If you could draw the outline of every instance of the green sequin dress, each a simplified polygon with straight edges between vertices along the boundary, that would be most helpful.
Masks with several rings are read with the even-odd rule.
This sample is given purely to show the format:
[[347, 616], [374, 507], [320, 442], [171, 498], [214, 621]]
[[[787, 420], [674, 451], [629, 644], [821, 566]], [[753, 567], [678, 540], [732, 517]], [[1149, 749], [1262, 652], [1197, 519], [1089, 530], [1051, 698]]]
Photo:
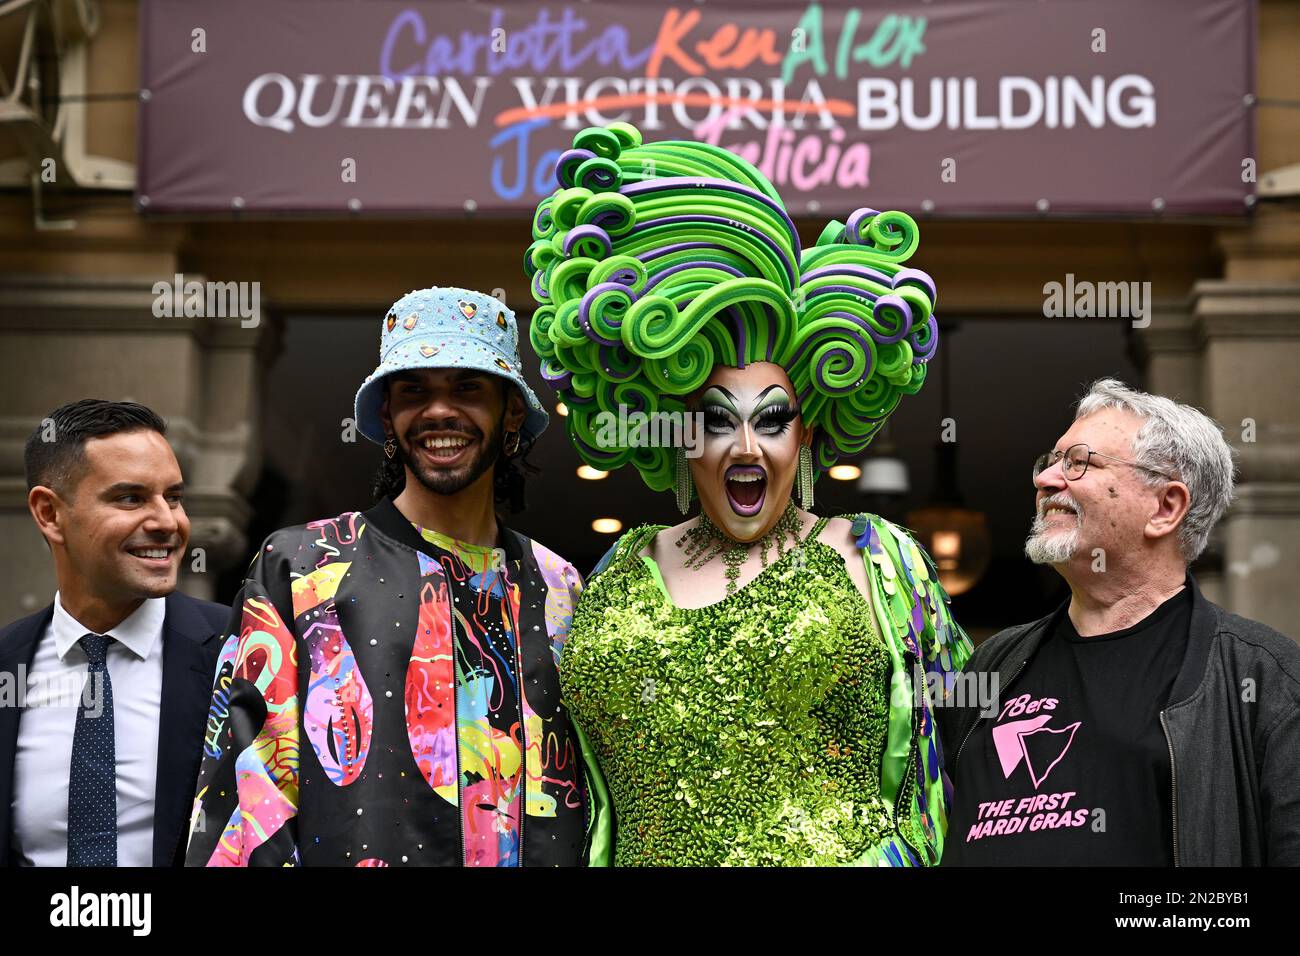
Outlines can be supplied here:
[[576, 610], [561, 661], [561, 685], [571, 715], [584, 730], [604, 774], [614, 806], [614, 865], [829, 865], [856, 862], [892, 862], [908, 855], [881, 789], [881, 762], [887, 743], [891, 655], [838, 550], [816, 539], [828, 519], [820, 519], [800, 546], [784, 553], [741, 590], [699, 610], [675, 607], [652, 561], [637, 554], [662, 526], [638, 528], [621, 538], [604, 570], [591, 580]]

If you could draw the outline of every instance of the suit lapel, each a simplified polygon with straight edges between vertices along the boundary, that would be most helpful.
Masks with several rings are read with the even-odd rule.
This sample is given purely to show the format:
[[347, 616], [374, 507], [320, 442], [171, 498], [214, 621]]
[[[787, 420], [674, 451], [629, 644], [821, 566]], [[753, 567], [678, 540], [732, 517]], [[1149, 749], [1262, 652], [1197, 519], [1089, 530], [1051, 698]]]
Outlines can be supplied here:
[[179, 593], [168, 595], [163, 635], [163, 675], [160, 715], [160, 729], [155, 800], [153, 866], [172, 866], [176, 861], [188, 823], [200, 764], [203, 732], [221, 636], [190, 599]]
[[[12, 692], [25, 694], [26, 672], [31, 666], [40, 640], [52, 619], [53, 604], [46, 609], [17, 623], [9, 634], [0, 644], [0, 673], [13, 681]], [[10, 863], [15, 762], [21, 707], [0, 705], [0, 867]]]

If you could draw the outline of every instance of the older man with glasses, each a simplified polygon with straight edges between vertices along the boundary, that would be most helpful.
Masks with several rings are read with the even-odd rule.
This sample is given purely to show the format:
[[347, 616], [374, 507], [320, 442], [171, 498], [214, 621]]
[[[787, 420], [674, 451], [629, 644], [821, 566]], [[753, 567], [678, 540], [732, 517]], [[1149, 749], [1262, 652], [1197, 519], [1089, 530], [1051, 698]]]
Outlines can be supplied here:
[[1034, 563], [1050, 564], [1070, 585], [1071, 599], [1044, 619], [1005, 630], [980, 645], [965, 669], [997, 693], [997, 712], [964, 707], [959, 699], [939, 709], [942, 739], [955, 797], [943, 863], [950, 865], [1300, 865], [1300, 646], [1260, 623], [1228, 613], [1203, 597], [1188, 570], [1233, 496], [1233, 457], [1218, 425], [1196, 409], [1103, 378], [1080, 400], [1072, 427], [1033, 466], [1038, 508], [1024, 551]]

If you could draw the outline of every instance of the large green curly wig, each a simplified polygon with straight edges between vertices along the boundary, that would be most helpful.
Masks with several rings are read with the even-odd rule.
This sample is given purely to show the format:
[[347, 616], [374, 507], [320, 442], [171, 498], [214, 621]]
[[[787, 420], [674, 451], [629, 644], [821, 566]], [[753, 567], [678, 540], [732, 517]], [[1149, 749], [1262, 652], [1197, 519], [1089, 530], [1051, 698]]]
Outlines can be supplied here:
[[843, 223], [831, 221], [811, 249], [805, 250], [776, 190], [754, 166], [725, 149], [688, 140], [643, 143], [636, 127], [616, 123], [579, 132], [556, 164], [557, 191], [537, 205], [525, 266], [537, 304], [529, 334], [545, 379], [569, 408], [566, 429], [584, 462], [606, 471], [632, 462], [652, 490], [667, 490], [674, 480], [674, 449], [659, 447], [609, 448], [596, 440], [600, 412], [684, 413], [684, 398], [703, 384], [717, 364], [739, 367], [764, 360], [784, 367], [796, 391], [802, 420], [815, 430], [814, 463], [824, 471], [841, 457], [860, 455], [904, 394], [917, 393], [936, 348], [935, 285], [926, 273], [903, 266], [920, 243], [916, 222], [904, 213], [858, 209]]

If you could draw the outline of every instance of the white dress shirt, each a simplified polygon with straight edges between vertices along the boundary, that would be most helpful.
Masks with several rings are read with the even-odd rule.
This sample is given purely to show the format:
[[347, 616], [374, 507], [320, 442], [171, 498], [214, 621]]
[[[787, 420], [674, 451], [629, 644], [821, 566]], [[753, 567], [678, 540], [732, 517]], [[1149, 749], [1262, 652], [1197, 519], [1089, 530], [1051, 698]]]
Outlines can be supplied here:
[[[67, 860], [69, 774], [77, 718], [89, 662], [78, 641], [91, 630], [77, 622], [63, 607], [56, 592], [52, 620], [38, 646], [26, 679], [27, 695], [17, 737], [13, 807], [14, 847], [21, 865], [65, 867]], [[164, 598], [146, 599], [128, 618], [107, 632], [106, 664], [113, 691], [119, 866], [152, 866], [153, 830], [163, 666]], [[93, 688], [92, 707], [102, 706], [102, 689]]]

